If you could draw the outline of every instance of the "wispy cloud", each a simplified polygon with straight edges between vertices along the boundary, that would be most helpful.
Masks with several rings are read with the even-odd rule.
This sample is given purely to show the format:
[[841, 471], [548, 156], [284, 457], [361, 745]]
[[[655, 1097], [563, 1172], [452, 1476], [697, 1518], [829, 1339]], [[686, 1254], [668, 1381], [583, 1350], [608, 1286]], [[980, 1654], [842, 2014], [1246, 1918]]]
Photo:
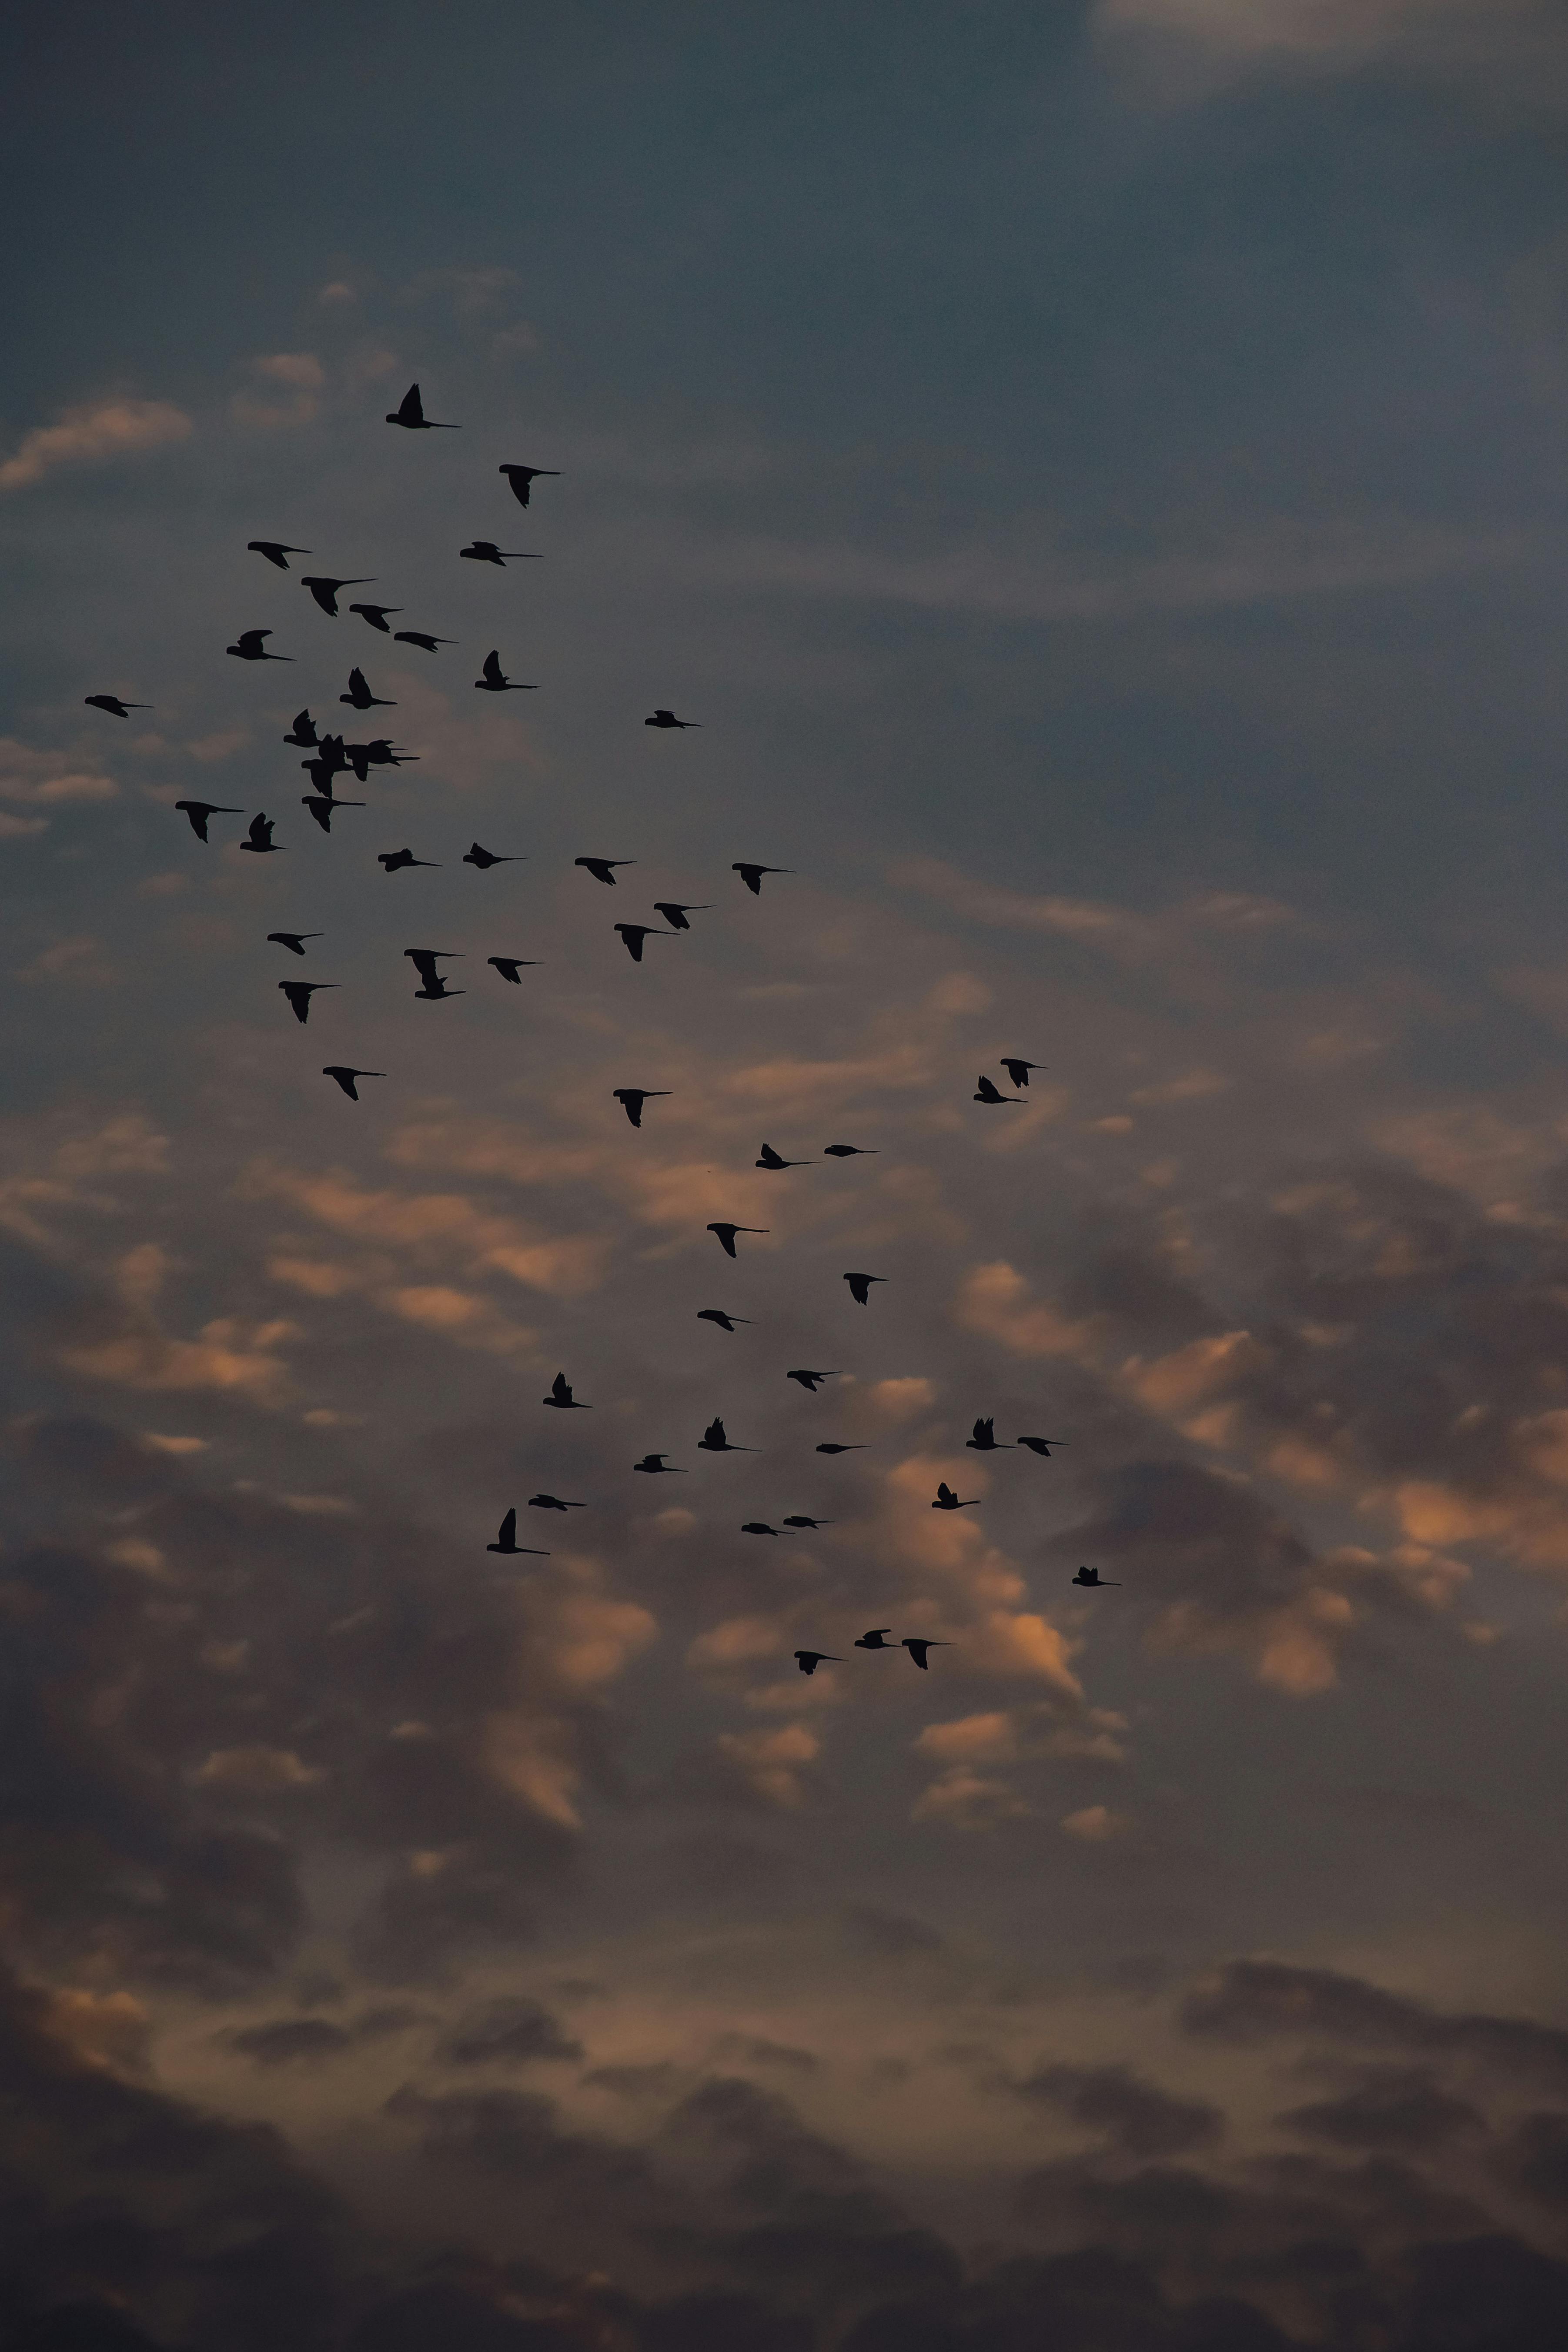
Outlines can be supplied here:
[[61, 467], [99, 463], [184, 441], [193, 433], [193, 420], [183, 411], [167, 402], [120, 399], [68, 408], [52, 425], [37, 427], [26, 434], [14, 455], [0, 466], [0, 493], [33, 486]]

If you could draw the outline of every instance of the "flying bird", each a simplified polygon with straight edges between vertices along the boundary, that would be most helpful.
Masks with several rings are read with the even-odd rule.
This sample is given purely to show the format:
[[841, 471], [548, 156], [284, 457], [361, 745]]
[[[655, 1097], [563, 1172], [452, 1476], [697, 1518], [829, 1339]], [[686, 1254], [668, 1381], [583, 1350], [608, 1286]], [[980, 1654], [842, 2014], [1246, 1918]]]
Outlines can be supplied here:
[[707, 1428], [698, 1443], [700, 1449], [717, 1453], [731, 1451], [752, 1451], [761, 1449], [731, 1444], [727, 1438], [723, 1420], [716, 1416]]
[[536, 1549], [519, 1546], [516, 1541], [517, 1513], [514, 1507], [505, 1514], [498, 1533], [498, 1539], [486, 1547], [488, 1552], [509, 1556], [521, 1555], [549, 1557], [549, 1553]]
[[860, 1450], [868, 1450], [868, 1443], [850, 1444], [829, 1442], [818, 1444], [816, 1449], [819, 1454], [832, 1456], [836, 1456], [848, 1451]]
[[443, 951], [412, 950], [405, 951], [405, 957], [413, 962], [423, 985], [414, 994], [428, 1001], [439, 1001], [445, 997], [466, 992], [449, 990], [437, 968], [438, 960], [455, 958], [461, 960], [459, 951]]
[[332, 780], [348, 764], [331, 757], [317, 757], [300, 763], [301, 770], [309, 775], [313, 792], [324, 798], [332, 798]]
[[303, 942], [325, 935], [318, 933], [304, 934], [284, 931], [278, 931], [267, 935], [268, 942], [281, 944], [296, 955], [303, 957], [305, 951]]
[[776, 1538], [778, 1531], [767, 1523], [754, 1521], [742, 1524], [741, 1531], [754, 1535]]
[[322, 1074], [333, 1078], [347, 1097], [355, 1101], [359, 1101], [356, 1082], [359, 1078], [369, 1076], [381, 1077], [387, 1074], [342, 1066], [323, 1066]]
[[635, 1471], [650, 1475], [689, 1475], [679, 1466], [668, 1464], [662, 1453], [649, 1453], [633, 1465]]
[[126, 703], [119, 697], [110, 694], [93, 694], [83, 698], [86, 707], [93, 707], [121, 719], [128, 718], [132, 710], [154, 707], [137, 703]]
[[498, 650], [493, 650], [484, 658], [481, 677], [473, 682], [478, 690], [496, 691], [513, 690], [538, 690], [531, 686], [510, 679], [500, 668]]
[[1003, 1450], [1007, 1443], [995, 1440], [994, 1433], [994, 1417], [976, 1418], [971, 1438], [965, 1442], [968, 1448], [984, 1452]]
[[734, 1244], [736, 1235], [741, 1233], [752, 1234], [767, 1233], [772, 1229], [759, 1229], [746, 1228], [723, 1221], [709, 1223], [707, 1229], [717, 1236], [722, 1248], [730, 1257], [735, 1258], [737, 1255]]
[[737, 1323], [749, 1324], [751, 1319], [735, 1317], [722, 1310], [708, 1309], [698, 1311], [697, 1318], [710, 1321], [729, 1333], [732, 1333]]
[[396, 412], [388, 412], [384, 419], [387, 423], [409, 429], [461, 429], [455, 425], [438, 424], [424, 415], [418, 383], [411, 383]]
[[313, 749], [318, 748], [320, 739], [308, 708], [296, 714], [289, 732], [282, 738], [283, 742], [301, 748]]
[[377, 853], [378, 860], [388, 874], [409, 867], [438, 866], [439, 862], [418, 860], [407, 847], [394, 853]]
[[261, 540], [256, 540], [247, 543], [247, 551], [258, 552], [277, 568], [286, 572], [290, 569], [285, 559], [291, 553], [309, 553], [312, 551], [283, 543]]
[[754, 1163], [756, 1167], [771, 1171], [779, 1171], [792, 1166], [809, 1164], [803, 1160], [792, 1160], [784, 1159], [765, 1141], [761, 1148], [761, 1152]]
[[988, 1106], [993, 1106], [1017, 1102], [1017, 1097], [1008, 1097], [1002, 1095], [988, 1076], [981, 1074], [977, 1082], [977, 1088], [972, 1099]]
[[195, 836], [203, 843], [208, 842], [207, 823], [213, 814], [242, 814], [240, 810], [225, 805], [207, 803], [200, 800], [183, 799], [174, 803], [174, 807], [187, 815]]
[[390, 634], [387, 628], [387, 615], [400, 613], [404, 608], [388, 607], [366, 602], [351, 603], [349, 612], [359, 616], [374, 628], [384, 634]]
[[347, 580], [318, 575], [301, 575], [300, 584], [305, 587], [318, 605], [329, 616], [338, 618], [337, 592], [345, 586], [358, 584], [374, 584], [374, 576]]
[[691, 929], [685, 917], [691, 911], [709, 910], [709, 904], [698, 902], [688, 903], [654, 901], [655, 910], [661, 914], [674, 931], [686, 931]]
[[489, 562], [503, 569], [507, 560], [542, 560], [539, 555], [521, 551], [502, 551], [492, 541], [476, 539], [472, 543], [459, 551], [459, 557]]
[[945, 1511], [954, 1511], [980, 1502], [982, 1498], [959, 1498], [953, 1490], [943, 1482], [939, 1482], [937, 1496], [931, 1506], [931, 1508]]
[[854, 1646], [868, 1650], [890, 1650], [891, 1646], [883, 1637], [890, 1632], [890, 1628], [870, 1629], [854, 1642]]
[[275, 845], [271, 838], [275, 824], [262, 814], [258, 814], [251, 819], [247, 839], [239, 845], [241, 850], [257, 854], [268, 854], [275, 852], [280, 845]]
[[376, 698], [370, 688], [362, 670], [355, 666], [350, 672], [348, 691], [339, 697], [339, 700], [361, 711], [378, 707], [397, 707], [387, 698]]
[[269, 629], [252, 629], [241, 633], [236, 643], [226, 648], [228, 655], [247, 661], [279, 660], [287, 661], [294, 658], [274, 656], [266, 651], [262, 641], [273, 632]]
[[410, 630], [403, 632], [393, 633], [395, 642], [412, 643], [429, 652], [434, 652], [442, 645], [455, 644], [460, 641], [445, 639], [426, 632]]
[[835, 1522], [822, 1521], [805, 1515], [796, 1514], [784, 1519], [783, 1524], [786, 1528], [807, 1529], [816, 1529], [826, 1526], [831, 1526]]
[[532, 480], [544, 477], [558, 478], [558, 469], [539, 468], [523, 465], [502, 464], [497, 470], [507, 478], [515, 497], [522, 507], [528, 508], [531, 502], [530, 496]]
[[514, 855], [501, 856], [489, 852], [476, 841], [471, 844], [469, 852], [464, 854], [462, 862], [468, 863], [481, 870], [487, 870], [497, 863], [510, 862], [528, 862], [526, 857]]
[[796, 1649], [794, 1653], [801, 1672], [807, 1676], [811, 1675], [821, 1662], [844, 1662], [833, 1654], [824, 1654], [806, 1649]]
[[841, 1376], [837, 1371], [823, 1371], [803, 1368], [787, 1370], [785, 1377], [798, 1383], [808, 1391], [815, 1394], [818, 1384], [826, 1378]]
[[280, 981], [277, 984], [280, 992], [284, 993], [298, 1021], [303, 1025], [308, 1020], [311, 995], [320, 989], [339, 987], [341, 983], [317, 983], [295, 981]]
[[642, 1108], [647, 1100], [658, 1097], [667, 1097], [672, 1090], [626, 1087], [612, 1090], [614, 1097], [621, 1103], [632, 1126], [640, 1129]]
[[667, 709], [658, 708], [644, 722], [646, 726], [662, 730], [686, 729], [696, 727], [700, 728], [701, 723], [684, 720]]
[[673, 936], [673, 934], [637, 924], [617, 923], [612, 927], [620, 936], [632, 960], [639, 964], [642, 961], [646, 938], [651, 936]]
[[775, 868], [766, 866], [737, 861], [731, 869], [739, 874], [748, 889], [754, 895], [761, 895], [762, 877], [768, 874], [779, 874], [793, 873], [794, 869]]
[[871, 1284], [884, 1282], [887, 1278], [854, 1272], [847, 1272], [843, 1276], [856, 1302], [865, 1306], [868, 1303], [868, 1288]]
[[1010, 1081], [1016, 1087], [1026, 1090], [1029, 1081], [1028, 1074], [1031, 1070], [1047, 1067], [1020, 1057], [1004, 1056], [1001, 1060], [1001, 1066], [1006, 1072]]
[[521, 985], [519, 975], [521, 969], [526, 964], [531, 967], [536, 960], [526, 960], [499, 956], [492, 956], [486, 961], [498, 971], [503, 979], [512, 984]]
[[542, 1401], [545, 1405], [558, 1409], [592, 1409], [575, 1401], [572, 1384], [566, 1379], [563, 1373], [558, 1371], [553, 1380], [550, 1394]]
[[1081, 1566], [1071, 1580], [1075, 1586], [1091, 1589], [1110, 1587], [1120, 1589], [1119, 1580], [1102, 1579], [1096, 1569]]
[[1067, 1441], [1047, 1440], [1037, 1437], [1022, 1436], [1015, 1443], [1048, 1459], [1052, 1446], [1064, 1444]]
[[904, 1637], [900, 1645], [907, 1649], [917, 1666], [923, 1671], [929, 1671], [927, 1654], [931, 1646], [952, 1646], [951, 1643], [938, 1641], [928, 1637]]
[[831, 1156], [843, 1159], [852, 1156], [878, 1156], [878, 1148], [866, 1148], [839, 1143], [824, 1148], [824, 1156]]
[[579, 856], [574, 860], [575, 866], [586, 869], [599, 881], [610, 887], [616, 887], [614, 868], [635, 862], [628, 859], [615, 859], [589, 856]]
[[558, 1498], [546, 1493], [540, 1493], [529, 1498], [529, 1507], [556, 1510], [563, 1512], [572, 1508], [587, 1507], [583, 1503]]
[[331, 816], [334, 811], [342, 807], [361, 807], [365, 803], [339, 799], [329, 794], [312, 794], [302, 796], [301, 802], [322, 830], [331, 835]]

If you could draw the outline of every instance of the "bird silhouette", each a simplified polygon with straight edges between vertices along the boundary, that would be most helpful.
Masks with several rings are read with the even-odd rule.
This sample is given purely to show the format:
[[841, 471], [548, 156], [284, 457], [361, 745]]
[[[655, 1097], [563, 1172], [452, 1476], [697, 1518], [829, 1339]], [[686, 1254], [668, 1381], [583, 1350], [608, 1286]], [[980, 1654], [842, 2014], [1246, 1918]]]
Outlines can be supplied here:
[[614, 868], [637, 862], [627, 859], [613, 859], [591, 856], [578, 856], [574, 862], [575, 866], [590, 872], [595, 879], [610, 887], [616, 887]]
[[507, 560], [543, 560], [537, 555], [520, 551], [502, 551], [492, 541], [476, 539], [473, 542], [459, 551], [459, 557], [489, 562], [503, 569]]
[[1081, 1566], [1071, 1580], [1074, 1585], [1089, 1589], [1121, 1589], [1118, 1580], [1102, 1579], [1096, 1569]]
[[460, 951], [446, 951], [411, 950], [404, 951], [405, 959], [413, 962], [423, 985], [414, 994], [427, 1001], [439, 1001], [447, 996], [467, 992], [448, 989], [437, 968], [439, 960], [456, 958], [461, 960]]
[[531, 686], [510, 679], [500, 668], [498, 650], [493, 650], [486, 656], [481, 667], [481, 677], [473, 682], [478, 690], [495, 691], [516, 690], [538, 690]]
[[428, 652], [435, 652], [440, 646], [455, 644], [460, 641], [446, 639], [426, 632], [411, 630], [393, 634], [395, 642], [411, 643]]
[[965, 1442], [968, 1448], [984, 1452], [1006, 1449], [1006, 1442], [998, 1442], [994, 1436], [994, 1417], [976, 1418], [971, 1438]]
[[437, 866], [440, 862], [418, 860], [407, 847], [394, 853], [377, 853], [378, 860], [389, 875], [395, 871], [416, 866]]
[[831, 1456], [837, 1456], [849, 1451], [859, 1450], [869, 1450], [867, 1443], [851, 1444], [833, 1442], [826, 1442], [817, 1444], [816, 1450], [819, 1454]]
[[471, 844], [469, 851], [464, 854], [462, 862], [468, 863], [481, 870], [487, 870], [497, 863], [510, 862], [528, 862], [525, 856], [515, 855], [499, 855], [487, 851], [476, 841]]
[[461, 429], [456, 425], [441, 425], [426, 417], [423, 411], [419, 383], [416, 382], [411, 384], [395, 412], [388, 412], [384, 419], [387, 423], [409, 429]]
[[280, 847], [272, 841], [275, 821], [268, 819], [263, 814], [258, 814], [251, 819], [247, 839], [239, 845], [241, 850], [256, 854], [271, 854]]
[[868, 1650], [890, 1650], [891, 1646], [884, 1638], [891, 1628], [871, 1629], [855, 1641], [854, 1646]]
[[350, 672], [348, 691], [339, 697], [339, 700], [361, 711], [378, 707], [396, 707], [395, 703], [386, 698], [375, 697], [370, 688], [362, 670], [355, 666]]
[[842, 1376], [837, 1371], [826, 1371], [800, 1368], [786, 1371], [786, 1378], [798, 1383], [808, 1391], [815, 1394], [819, 1383], [827, 1378]]
[[324, 798], [332, 798], [332, 782], [336, 775], [342, 772], [348, 763], [332, 757], [317, 757], [300, 763], [301, 769], [310, 778], [313, 792]]
[[767, 1233], [772, 1229], [759, 1229], [746, 1228], [723, 1221], [709, 1223], [707, 1229], [717, 1236], [722, 1248], [730, 1257], [735, 1258], [737, 1255], [734, 1244], [736, 1235], [741, 1233], [752, 1234]]
[[993, 1106], [1017, 1102], [1017, 1097], [1007, 1097], [1001, 1094], [989, 1077], [982, 1074], [977, 1080], [977, 1088], [973, 1097], [978, 1103]]
[[656, 901], [655, 908], [675, 931], [688, 931], [691, 928], [685, 918], [691, 911], [709, 910], [709, 905], [700, 902], [676, 902]]
[[303, 942], [325, 935], [319, 933], [301, 934], [294, 932], [277, 931], [267, 935], [268, 942], [284, 945], [290, 952], [302, 957], [305, 951]]
[[1016, 1087], [1026, 1090], [1029, 1083], [1028, 1074], [1031, 1070], [1047, 1067], [1020, 1057], [1004, 1056], [1001, 1060], [1001, 1066], [1006, 1073], [1010, 1081]]
[[824, 1148], [824, 1155], [843, 1159], [852, 1156], [878, 1156], [878, 1148], [865, 1148], [839, 1143]]
[[366, 602], [351, 603], [349, 613], [359, 616], [374, 628], [383, 634], [391, 634], [387, 627], [387, 615], [400, 613], [404, 608], [388, 607]]
[[322, 612], [331, 617], [338, 617], [337, 592], [343, 587], [355, 584], [374, 584], [373, 576], [346, 580], [320, 575], [301, 575], [300, 584], [306, 588]]
[[273, 632], [269, 629], [252, 629], [241, 633], [236, 643], [225, 649], [229, 655], [247, 661], [262, 661], [267, 660], [291, 661], [294, 657], [278, 656], [266, 651], [262, 641]]
[[778, 1531], [766, 1523], [755, 1521], [742, 1523], [741, 1531], [754, 1535], [777, 1538]]
[[331, 834], [331, 818], [333, 812], [342, 807], [362, 807], [365, 803], [340, 799], [328, 794], [302, 795], [301, 803], [324, 832]]
[[646, 726], [664, 730], [700, 728], [701, 723], [682, 720], [668, 709], [658, 708], [644, 722]]
[[762, 1145], [760, 1154], [754, 1163], [756, 1167], [771, 1171], [779, 1171], [792, 1166], [809, 1164], [803, 1160], [792, 1160], [784, 1159], [766, 1142]]
[[797, 1514], [785, 1517], [782, 1523], [784, 1527], [804, 1529], [816, 1529], [822, 1527], [832, 1525], [836, 1522], [819, 1520], [807, 1515]]
[[1065, 1441], [1042, 1439], [1038, 1437], [1020, 1436], [1016, 1444], [1048, 1459], [1052, 1446], [1064, 1444]]
[[555, 1510], [563, 1512], [573, 1508], [584, 1508], [586, 1505], [579, 1502], [561, 1499], [543, 1492], [529, 1497], [529, 1507]]
[[280, 981], [277, 984], [280, 992], [284, 993], [298, 1021], [303, 1025], [308, 1020], [311, 995], [320, 989], [341, 987], [341, 983], [318, 983], [297, 981]]
[[149, 709], [154, 707], [139, 703], [126, 703], [119, 697], [110, 694], [94, 694], [84, 698], [84, 704], [121, 719], [128, 718], [132, 710]]
[[355, 1083], [359, 1078], [369, 1076], [381, 1077], [387, 1074], [343, 1066], [323, 1066], [322, 1074], [333, 1078], [347, 1097], [357, 1102], [359, 1098]]
[[851, 1294], [856, 1302], [865, 1306], [868, 1303], [868, 1288], [871, 1284], [884, 1282], [887, 1278], [854, 1272], [847, 1272], [842, 1277], [849, 1286]]
[[642, 961], [646, 939], [650, 936], [665, 937], [674, 935], [653, 928], [634, 924], [617, 923], [612, 927], [621, 938], [632, 960], [639, 964]]
[[689, 1475], [678, 1465], [669, 1465], [662, 1453], [649, 1453], [633, 1465], [635, 1471], [650, 1475]]
[[203, 843], [208, 842], [207, 823], [213, 814], [242, 814], [240, 810], [222, 804], [214, 804], [193, 799], [181, 799], [174, 804], [175, 809], [186, 814], [196, 837]]
[[539, 468], [523, 465], [502, 464], [497, 470], [507, 478], [519, 504], [527, 509], [531, 502], [530, 496], [532, 481], [544, 477], [558, 478], [558, 469]]
[[277, 568], [286, 572], [290, 570], [285, 557], [295, 552], [310, 554], [310, 551], [265, 540], [255, 540], [247, 543], [247, 551], [258, 552]]
[[716, 1416], [707, 1428], [698, 1443], [700, 1449], [715, 1453], [732, 1451], [752, 1451], [761, 1449], [731, 1444], [727, 1438], [723, 1420]]
[[929, 1671], [928, 1663], [929, 1649], [933, 1646], [952, 1646], [951, 1643], [939, 1641], [927, 1637], [904, 1637], [900, 1645], [908, 1650], [916, 1665], [923, 1671]]
[[793, 873], [795, 869], [784, 869], [745, 862], [735, 862], [731, 869], [740, 875], [746, 887], [754, 895], [761, 895], [762, 879], [764, 875]]
[[794, 1654], [801, 1672], [808, 1676], [814, 1674], [817, 1665], [825, 1662], [844, 1662], [833, 1654], [819, 1653], [806, 1649], [796, 1649]]
[[519, 1546], [516, 1541], [517, 1512], [514, 1507], [507, 1511], [500, 1527], [497, 1540], [486, 1547], [488, 1552], [509, 1556], [521, 1555], [549, 1557], [549, 1553], [536, 1549]]
[[650, 1098], [668, 1097], [671, 1090], [626, 1087], [612, 1089], [613, 1097], [623, 1105], [630, 1124], [635, 1128], [640, 1129], [643, 1105]]
[[931, 1508], [945, 1511], [954, 1511], [980, 1502], [982, 1498], [959, 1498], [954, 1491], [943, 1482], [939, 1482], [937, 1496], [931, 1506]]
[[503, 979], [512, 984], [521, 985], [519, 973], [525, 964], [531, 968], [536, 960], [526, 960], [499, 956], [493, 956], [487, 959], [488, 962], [499, 971]]
[[344, 763], [352, 768], [358, 781], [367, 782], [370, 768], [386, 766], [399, 767], [403, 764], [416, 763], [420, 756], [396, 751], [387, 738], [377, 738], [366, 742], [342, 743], [341, 739], [333, 739], [338, 745]]
[[553, 1380], [550, 1394], [542, 1401], [545, 1405], [557, 1409], [584, 1410], [591, 1409], [575, 1400], [572, 1384], [566, 1379], [563, 1372], [558, 1371]]
[[732, 1333], [736, 1324], [749, 1324], [751, 1318], [743, 1318], [733, 1316], [723, 1310], [707, 1309], [698, 1311], [697, 1318], [711, 1322], [729, 1333]]
[[290, 730], [282, 739], [283, 742], [301, 748], [318, 749], [320, 740], [310, 714], [307, 707], [295, 716]]

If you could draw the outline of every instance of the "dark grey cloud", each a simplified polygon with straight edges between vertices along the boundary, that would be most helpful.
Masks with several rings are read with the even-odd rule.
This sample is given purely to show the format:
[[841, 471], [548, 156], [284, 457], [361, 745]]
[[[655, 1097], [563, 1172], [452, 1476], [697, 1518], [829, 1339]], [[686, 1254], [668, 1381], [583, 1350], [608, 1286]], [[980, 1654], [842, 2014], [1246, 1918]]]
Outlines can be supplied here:
[[1054, 2107], [1085, 2128], [1103, 2134], [1115, 2148], [1131, 2158], [1145, 2159], [1169, 2158], [1216, 2143], [1223, 2131], [1222, 2111], [1205, 2102], [1180, 2099], [1135, 2076], [1124, 2066], [1083, 2067], [1053, 2063], [1018, 2079], [1012, 2086], [1020, 2096]]
[[1284, 2128], [1345, 2147], [1422, 2149], [1433, 2147], [1460, 2133], [1480, 2129], [1483, 2118], [1470, 2103], [1448, 2095], [1426, 2069], [1383, 2067], [1363, 2069], [1338, 2096], [1290, 2108], [1275, 2119]]
[[499, 1999], [464, 2012], [442, 2041], [437, 2054], [448, 2064], [464, 2066], [496, 2063], [515, 2063], [534, 2059], [567, 2059], [582, 2057], [582, 2045], [564, 2034], [557, 2020], [539, 2003], [514, 1996]]

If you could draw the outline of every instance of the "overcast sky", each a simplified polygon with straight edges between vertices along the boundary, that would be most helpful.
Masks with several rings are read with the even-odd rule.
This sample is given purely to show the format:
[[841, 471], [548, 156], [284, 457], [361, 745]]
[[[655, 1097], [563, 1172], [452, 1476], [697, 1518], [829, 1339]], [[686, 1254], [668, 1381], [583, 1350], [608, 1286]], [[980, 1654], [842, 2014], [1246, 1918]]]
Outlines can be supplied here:
[[[1568, 505], [1568, 26], [1546, 0], [1071, 0], [776, 11], [691, 5], [113, 10], [67, 0], [5, 32], [0, 181], [14, 239], [0, 364], [0, 829], [10, 1047], [0, 1150], [7, 1525], [0, 1562], [0, 2028], [16, 2133], [1, 2156], [0, 2329], [30, 2352], [1543, 2352], [1568, 2340], [1568, 1998], [1562, 1984], [1568, 1509], [1568, 836], [1562, 644]], [[320, 832], [287, 730], [300, 711], [408, 751]], [[663, 898], [701, 908], [633, 963], [614, 930]], [[416, 1002], [407, 947], [449, 951], [450, 1003]], [[346, 610], [362, 594], [444, 645], [398, 644]], [[442, 434], [384, 425], [412, 378]], [[374, 582], [319, 611], [300, 573]], [[475, 695], [489, 649], [530, 694]], [[277, 983], [328, 981], [301, 1028]], [[519, 508], [501, 465], [555, 468]], [[227, 658], [250, 628], [291, 667]], [[353, 666], [390, 709], [342, 709]], [[634, 1132], [612, 1089], [658, 1089]], [[476, 537], [542, 560], [463, 562]], [[174, 803], [217, 803], [204, 846]], [[558, 1370], [589, 1411], [545, 1409]], [[280, 855], [240, 847], [264, 810]]]

